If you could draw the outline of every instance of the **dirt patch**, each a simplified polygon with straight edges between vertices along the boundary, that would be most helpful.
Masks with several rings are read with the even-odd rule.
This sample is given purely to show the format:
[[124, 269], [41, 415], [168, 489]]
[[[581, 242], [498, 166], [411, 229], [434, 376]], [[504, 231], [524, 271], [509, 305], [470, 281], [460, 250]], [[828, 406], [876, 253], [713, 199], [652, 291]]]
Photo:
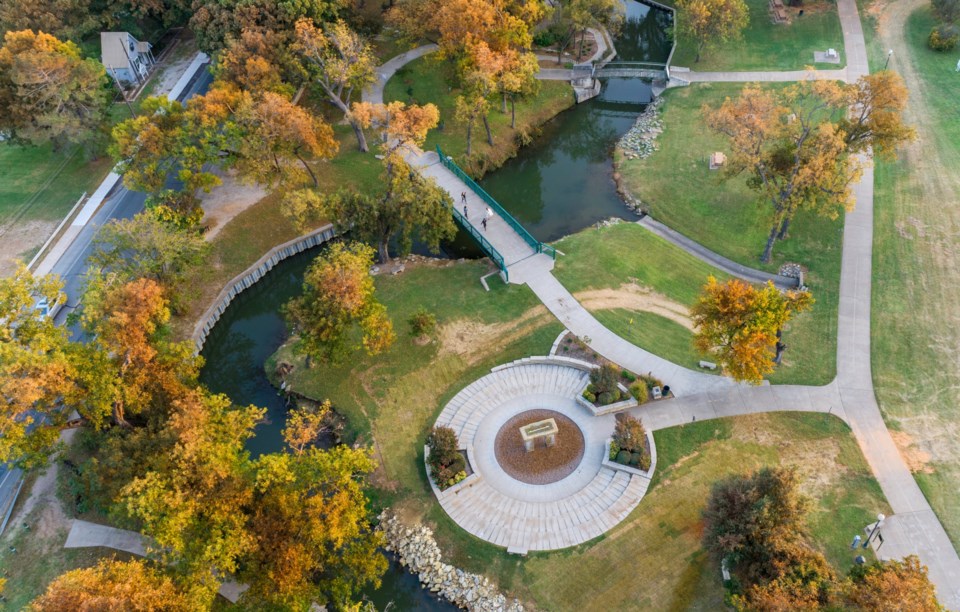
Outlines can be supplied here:
[[574, 296], [587, 310], [597, 310], [621, 308], [631, 310], [638, 310], [653, 313], [675, 322], [694, 332], [693, 322], [689, 316], [689, 308], [685, 305], [670, 299], [646, 287], [633, 283], [626, 283], [615, 289], [606, 289], [578, 292]]
[[[59, 464], [56, 460], [51, 460], [45, 472], [37, 477], [26, 499], [10, 518], [10, 525], [16, 525], [26, 522], [36, 510], [39, 513], [33, 528], [36, 540], [40, 542], [48, 542], [59, 547], [58, 539], [62, 532], [70, 528], [71, 520], [64, 511], [57, 495], [57, 487]], [[67, 445], [71, 445], [76, 429], [62, 431], [60, 441]], [[11, 529], [7, 533], [8, 540], [15, 531]]]
[[239, 181], [234, 173], [219, 171], [214, 172], [222, 179], [222, 185], [215, 188], [209, 193], [201, 195], [201, 201], [205, 216], [204, 221], [207, 228], [205, 236], [207, 241], [211, 241], [226, 225], [232, 219], [267, 196], [269, 192], [265, 187], [258, 184], [246, 184]]
[[928, 465], [931, 459], [930, 454], [922, 449], [914, 443], [913, 438], [906, 432], [890, 430], [890, 434], [901, 455], [911, 472], [933, 473], [934, 470]]
[[841, 446], [833, 439], [799, 440], [790, 436], [788, 431], [771, 426], [769, 415], [743, 416], [733, 421], [732, 438], [739, 441], [777, 448], [781, 464], [797, 466], [801, 479], [800, 489], [804, 494], [817, 498], [836, 483], [847, 469], [838, 462]]
[[537, 306], [528, 310], [515, 320], [504, 323], [486, 324], [475, 321], [459, 320], [441, 326], [438, 333], [439, 347], [438, 356], [455, 355], [462, 358], [467, 364], [471, 365], [490, 352], [490, 347], [494, 345], [507, 345], [528, 332], [528, 322], [550, 315], [544, 306]]
[[33, 220], [20, 222], [10, 227], [3, 235], [0, 245], [0, 276], [10, 276], [16, 269], [18, 260], [22, 259], [25, 254], [40, 247], [55, 229], [58, 222]]
[[[495, 454], [497, 462], [505, 472], [515, 479], [528, 484], [541, 485], [557, 482], [572, 473], [578, 466], [584, 454], [584, 438], [579, 428], [571, 419], [556, 411], [544, 409], [535, 409], [518, 414], [506, 422], [497, 433], [495, 441]], [[544, 440], [534, 439], [534, 450], [527, 452], [519, 428], [546, 419], [553, 419], [557, 426], [555, 444], [547, 446]]]

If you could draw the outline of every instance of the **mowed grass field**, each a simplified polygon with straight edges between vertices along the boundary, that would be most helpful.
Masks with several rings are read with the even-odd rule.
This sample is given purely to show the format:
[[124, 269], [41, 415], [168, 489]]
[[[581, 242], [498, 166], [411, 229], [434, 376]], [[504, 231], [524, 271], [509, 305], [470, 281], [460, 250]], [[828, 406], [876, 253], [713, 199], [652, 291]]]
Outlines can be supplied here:
[[[343, 366], [307, 369], [287, 345], [265, 366], [270, 374], [277, 358], [298, 365], [287, 381], [297, 390], [319, 399], [327, 398], [354, 423], [349, 428], [363, 440], [369, 435], [381, 467], [373, 477], [375, 507], [391, 506], [405, 521], [425, 521], [431, 525], [449, 563], [488, 575], [510, 594], [549, 610], [614, 609], [719, 609], [723, 596], [718, 570], [701, 550], [701, 512], [712, 483], [724, 477], [774, 465], [797, 465], [804, 477], [804, 491], [816, 501], [809, 525], [813, 542], [843, 572], [850, 566], [849, 539], [876, 511], [888, 508], [848, 428], [834, 416], [781, 413], [703, 422], [655, 432], [659, 458], [654, 486], [628, 519], [601, 538], [569, 550], [518, 557], [468, 535], [449, 519], [430, 492], [423, 467], [422, 442], [443, 406], [453, 395], [494, 366], [522, 356], [546, 353], [561, 327], [526, 288], [497, 284], [487, 293], [475, 281], [485, 268], [475, 261], [451, 265], [416, 267], [397, 277], [377, 277], [377, 292], [393, 318], [398, 334], [396, 345], [382, 355], [371, 357], [358, 353]], [[421, 304], [436, 314], [440, 327], [434, 342], [419, 347], [401, 322]]]
[[960, 84], [955, 53], [938, 53], [927, 49], [926, 38], [935, 23], [926, 2], [912, 1], [881, 4], [879, 29], [871, 56], [874, 68], [882, 68], [886, 49], [894, 49], [890, 67], [901, 73], [911, 94], [905, 117], [917, 130], [918, 140], [904, 149], [898, 161], [876, 163], [872, 329], [872, 358], [874, 379], [881, 408], [929, 501], [943, 523], [955, 547], [960, 548], [960, 390], [960, 206]]
[[[743, 34], [742, 40], [708, 46], [703, 52], [700, 62], [696, 62], [696, 41], [685, 37], [680, 38], [672, 65], [688, 67], [696, 71], [766, 70], [773, 71], [800, 70], [810, 65], [820, 69], [840, 68], [846, 65], [842, 31], [835, 3], [822, 1], [814, 2], [804, 2], [801, 8], [785, 7], [784, 11], [789, 15], [789, 23], [773, 23], [769, 16], [767, 0], [746, 0], [749, 10], [749, 23]], [[831, 47], [840, 52], [840, 64], [814, 63], [814, 51], [825, 51]], [[678, 20], [684, 20], [683, 11], [678, 13]], [[804, 9], [804, 16], [799, 16], [800, 8]]]

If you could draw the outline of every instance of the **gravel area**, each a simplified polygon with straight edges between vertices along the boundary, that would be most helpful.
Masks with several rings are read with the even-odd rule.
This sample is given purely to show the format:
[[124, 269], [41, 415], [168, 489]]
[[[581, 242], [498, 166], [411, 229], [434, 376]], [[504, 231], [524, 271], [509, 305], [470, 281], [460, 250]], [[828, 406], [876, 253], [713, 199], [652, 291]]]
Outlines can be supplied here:
[[[498, 431], [495, 442], [495, 455], [498, 462], [505, 472], [515, 479], [528, 484], [549, 484], [560, 480], [571, 474], [579, 464], [584, 454], [584, 437], [578, 426], [566, 416], [553, 410], [537, 409], [521, 413], [506, 422]], [[526, 451], [519, 428], [525, 425], [550, 418], [555, 419], [559, 431], [556, 436], [556, 445], [548, 448], [543, 440], [538, 440], [534, 450], [530, 452]]]

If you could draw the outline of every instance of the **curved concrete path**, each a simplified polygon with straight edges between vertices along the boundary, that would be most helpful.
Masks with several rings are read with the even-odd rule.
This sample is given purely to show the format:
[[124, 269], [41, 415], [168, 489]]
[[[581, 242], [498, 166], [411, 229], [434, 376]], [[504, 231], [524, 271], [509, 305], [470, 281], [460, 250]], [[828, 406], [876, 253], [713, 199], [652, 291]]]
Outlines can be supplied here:
[[[960, 558], [901, 456], [886, 427], [872, 387], [870, 322], [873, 226], [873, 168], [866, 158], [863, 176], [853, 188], [857, 206], [845, 219], [839, 305], [836, 380], [823, 387], [783, 386], [746, 387], [720, 377], [687, 370], [628, 343], [599, 324], [550, 273], [552, 261], [540, 254], [516, 262], [510, 273], [512, 282], [526, 282], [550, 310], [576, 335], [589, 337], [591, 347], [603, 356], [637, 372], [653, 371], [668, 381], [678, 398], [635, 409], [652, 430], [682, 424], [694, 419], [713, 418], [780, 410], [818, 411], [837, 414], [849, 424], [895, 515], [885, 520], [883, 549], [877, 553], [884, 558], [898, 558], [915, 553], [927, 567], [941, 603], [949, 609], [960, 610]], [[865, 40], [855, 0], [838, 0], [838, 10], [843, 30], [847, 67], [837, 71], [819, 71], [817, 78], [843, 78], [850, 83], [869, 73]], [[809, 78], [807, 71], [792, 73], [715, 73], [706, 79], [717, 81], [776, 81]], [[461, 189], [450, 192], [458, 202]]]
[[[613, 433], [615, 417], [611, 415], [595, 416], [575, 400], [590, 381], [586, 369], [570, 366], [564, 358], [536, 358], [536, 362], [522, 361], [501, 366], [464, 388], [445, 407], [435, 423], [453, 428], [462, 448], [466, 448], [474, 473], [467, 480], [444, 491], [432, 488], [442, 507], [459, 526], [479, 538], [520, 554], [533, 550], [553, 550], [571, 547], [598, 537], [625, 519], [640, 502], [650, 483], [650, 475], [634, 473], [604, 465], [605, 442]], [[585, 453], [573, 473], [558, 481], [544, 485], [531, 485], [516, 480], [501, 468], [495, 456], [495, 438], [503, 424], [519, 413], [540, 408], [555, 410], [572, 419], [584, 435]]]

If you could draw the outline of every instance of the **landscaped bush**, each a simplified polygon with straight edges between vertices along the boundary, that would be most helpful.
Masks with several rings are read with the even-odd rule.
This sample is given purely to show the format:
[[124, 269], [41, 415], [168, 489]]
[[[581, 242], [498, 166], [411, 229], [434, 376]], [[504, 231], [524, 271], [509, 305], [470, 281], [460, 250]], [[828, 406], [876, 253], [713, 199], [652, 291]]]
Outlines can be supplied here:
[[558, 39], [558, 35], [549, 29], [545, 29], [534, 34], [533, 40], [534, 46], [545, 47], [549, 47], [556, 43]]
[[594, 368], [590, 373], [591, 384], [587, 387], [590, 392], [595, 394], [600, 405], [606, 405], [620, 400], [620, 392], [618, 385], [621, 370], [617, 366], [608, 363], [598, 368]]
[[438, 487], [443, 490], [463, 480], [466, 476], [466, 461], [457, 448], [458, 444], [455, 432], [449, 427], [439, 426], [431, 429], [427, 439], [427, 445], [430, 450], [428, 461], [431, 472], [431, 476]]
[[611, 446], [611, 456], [613, 447], [619, 449], [614, 460], [618, 463], [638, 468], [645, 471], [650, 468], [651, 460], [647, 445], [646, 432], [640, 420], [627, 414], [617, 414], [615, 429]]
[[421, 306], [408, 320], [411, 330], [411, 334], [415, 337], [420, 338], [429, 336], [435, 331], [437, 323], [436, 316]]
[[595, 394], [588, 389], [583, 392], [583, 396], [588, 402], [592, 403], [596, 403], [597, 399]]
[[951, 24], [940, 24], [933, 28], [928, 39], [928, 46], [935, 51], [948, 51], [954, 49], [960, 41], [960, 30], [955, 26]]
[[636, 381], [630, 385], [629, 389], [630, 393], [636, 400], [639, 405], [647, 401], [649, 396], [649, 391], [647, 385], [642, 381]]
[[621, 371], [621, 377], [632, 383], [632, 382], [636, 381], [637, 377], [632, 373], [625, 369]]

